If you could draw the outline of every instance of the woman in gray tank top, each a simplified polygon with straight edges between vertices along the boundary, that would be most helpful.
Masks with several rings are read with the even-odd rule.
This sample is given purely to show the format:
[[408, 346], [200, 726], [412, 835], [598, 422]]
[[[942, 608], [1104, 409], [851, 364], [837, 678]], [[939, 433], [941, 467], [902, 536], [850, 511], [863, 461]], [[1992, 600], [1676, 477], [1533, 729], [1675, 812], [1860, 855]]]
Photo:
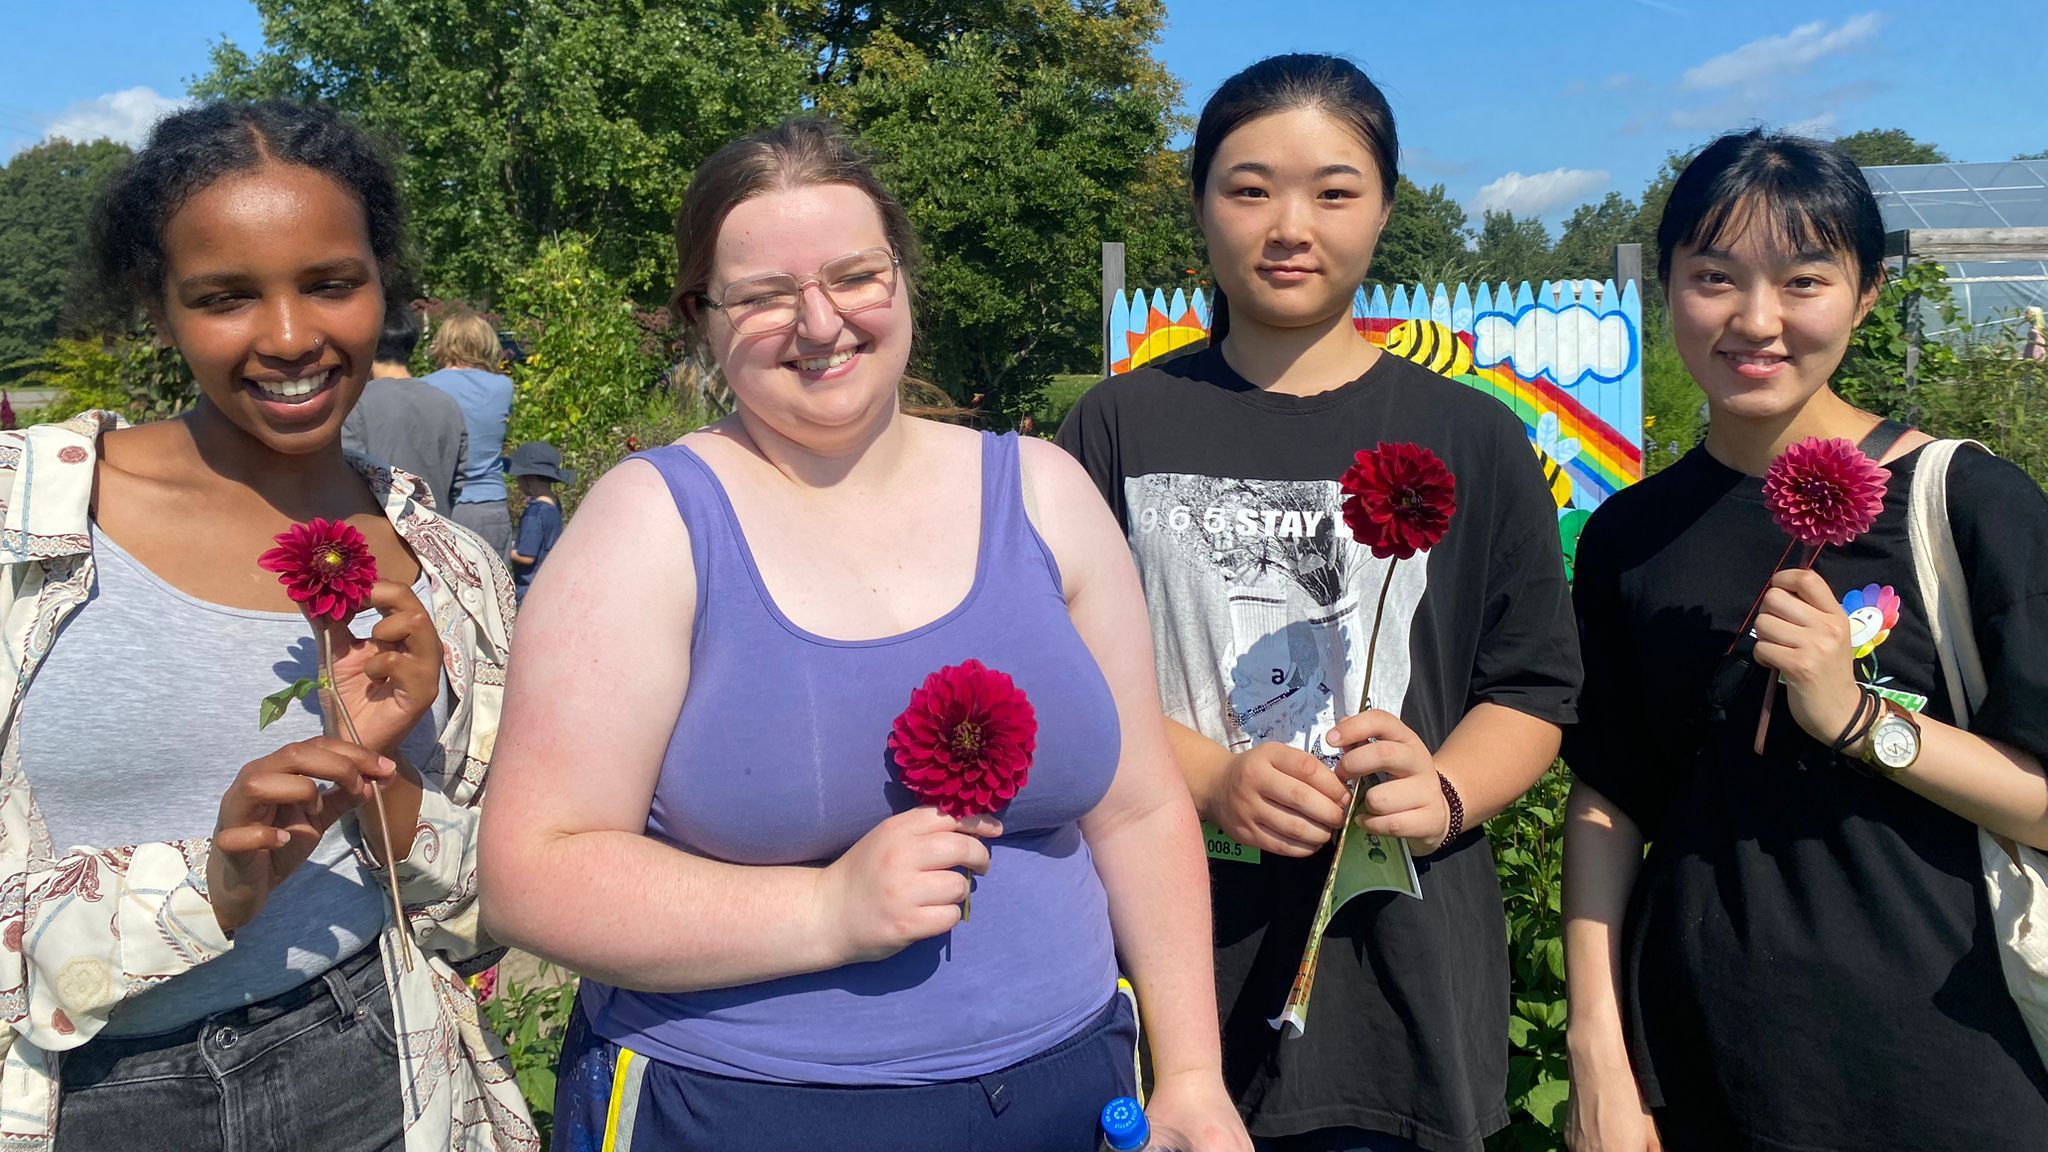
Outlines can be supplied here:
[[[94, 228], [97, 279], [121, 315], [143, 306], [189, 365], [201, 398], [182, 418], [134, 427], [103, 411], [0, 438], [7, 530], [0, 549], [0, 617], [14, 671], [0, 697], [12, 720], [0, 745], [0, 1015], [0, 1102], [11, 1146], [59, 1151], [150, 1148], [538, 1149], [517, 1092], [497, 1074], [453, 963], [485, 950], [473, 916], [475, 806], [495, 729], [511, 599], [509, 578], [489, 548], [416, 502], [409, 478], [343, 455], [340, 427], [369, 375], [402, 228], [393, 173], [360, 131], [325, 110], [272, 103], [204, 105], [169, 116], [110, 186]], [[258, 560], [280, 532], [319, 517], [359, 530], [381, 576], [354, 620], [311, 619]], [[259, 732], [258, 700], [313, 672], [316, 642], [335, 649], [333, 695], [297, 703]], [[359, 744], [336, 736], [334, 696], [345, 704]]]

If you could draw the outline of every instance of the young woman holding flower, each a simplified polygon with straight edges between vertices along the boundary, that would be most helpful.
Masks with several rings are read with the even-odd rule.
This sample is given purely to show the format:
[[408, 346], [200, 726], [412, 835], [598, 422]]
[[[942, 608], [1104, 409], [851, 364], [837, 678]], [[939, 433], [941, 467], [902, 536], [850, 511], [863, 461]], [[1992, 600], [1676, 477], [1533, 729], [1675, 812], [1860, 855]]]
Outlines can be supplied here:
[[[1658, 232], [1659, 266], [1677, 346], [1712, 411], [1706, 441], [1668, 469], [1615, 496], [1594, 514], [1579, 545], [1576, 594], [1587, 676], [1580, 718], [1564, 749], [1575, 776], [1566, 837], [1565, 906], [1573, 1089], [1569, 1143], [1580, 1152], [1656, 1149], [2039, 1149], [2048, 1130], [2048, 1078], [2005, 984], [1986, 902], [1978, 827], [2035, 847], [2048, 845], [2048, 710], [2048, 501], [2021, 470], [1968, 448], [1953, 456], [1945, 491], [1988, 682], [1967, 730], [1957, 729], [1907, 536], [1909, 493], [1930, 438], [1852, 407], [1828, 383], [1881, 285], [1884, 233], [1878, 207], [1853, 161], [1819, 142], [1755, 131], [1721, 137], [1677, 179]], [[1757, 745], [1767, 694], [1776, 714]]]
[[[1136, 1020], [1116, 986], [1119, 961], [1138, 989], [1157, 1076], [1149, 1110], [1211, 1152], [1246, 1148], [1221, 1079], [1195, 814], [1174, 774], [1158, 714], [1139, 591], [1107, 511], [1074, 463], [1049, 444], [979, 433], [907, 414], [898, 398], [913, 339], [914, 240], [904, 211], [830, 127], [800, 119], [725, 147], [698, 168], [677, 219], [677, 310], [715, 357], [739, 404], [735, 415], [617, 467], [586, 498], [526, 600], [483, 849], [485, 911], [494, 931], [587, 977], [559, 1069], [557, 1141], [567, 1148], [952, 1152], [970, 1147], [1092, 1152], [1099, 1109], [1132, 1089]], [[994, 775], [954, 792], [935, 764], [963, 756]]]
[[[0, 1140], [20, 1148], [407, 1149], [537, 1148], [535, 1135], [450, 963], [482, 949], [473, 907], [475, 806], [494, 731], [511, 596], [509, 578], [476, 540], [411, 499], [412, 479], [341, 452], [341, 424], [370, 374], [389, 280], [397, 275], [402, 223], [393, 173], [358, 130], [325, 111], [275, 103], [206, 105], [168, 116], [107, 191], [95, 227], [96, 271], [121, 316], [142, 308], [189, 366], [201, 398], [183, 418], [130, 428], [105, 411], [0, 437], [0, 488], [7, 508], [0, 604], [13, 670], [0, 772], [1, 988], [8, 1027], [0, 1035]], [[353, 742], [308, 698], [259, 731], [259, 700], [316, 670], [321, 637], [335, 650], [333, 687], [361, 739]], [[402, 920], [387, 899], [387, 876], [401, 893]]]
[[[1223, 83], [1202, 112], [1192, 148], [1193, 196], [1219, 290], [1209, 345], [1102, 383], [1079, 402], [1059, 434], [1116, 510], [1143, 580], [1174, 754], [1199, 807], [1210, 822], [1216, 946], [1228, 1081], [1261, 1149], [1476, 1151], [1506, 1121], [1508, 972], [1502, 899], [1482, 823], [1524, 792], [1552, 762], [1579, 677], [1555, 512], [1522, 425], [1497, 401], [1380, 350], [1359, 336], [1349, 314], [1394, 200], [1398, 143], [1385, 97], [1353, 64], [1330, 56], [1284, 56], [1261, 61]], [[1331, 918], [1314, 974], [1314, 1015], [1299, 1037], [1274, 1030], [1301, 962], [1353, 781], [1365, 780], [1360, 828], [1383, 838], [1405, 838], [1416, 859], [1421, 897], [1368, 891]], [[1399, 471], [1403, 511], [1452, 485], [1429, 482], [1417, 446], [1439, 458], [1455, 479], [1456, 515], [1426, 536], [1370, 550], [1346, 530], [1339, 480], [1360, 451], [1384, 444], [1381, 472]]]

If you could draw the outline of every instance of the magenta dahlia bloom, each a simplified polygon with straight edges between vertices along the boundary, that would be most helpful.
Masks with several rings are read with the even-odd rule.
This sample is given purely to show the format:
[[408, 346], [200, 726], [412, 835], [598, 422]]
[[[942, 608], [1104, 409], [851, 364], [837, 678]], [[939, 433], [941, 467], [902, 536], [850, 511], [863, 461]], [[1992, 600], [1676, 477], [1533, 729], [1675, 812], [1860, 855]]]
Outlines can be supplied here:
[[929, 674], [894, 723], [886, 745], [900, 770], [902, 783], [922, 801], [953, 817], [992, 813], [1006, 805], [1026, 783], [1035, 749], [1037, 726], [1034, 707], [1010, 676], [971, 659]]
[[259, 567], [277, 574], [292, 600], [300, 604], [309, 616], [345, 621], [366, 603], [377, 577], [376, 563], [364, 536], [350, 524], [316, 517], [308, 523], [298, 524], [275, 537], [277, 545], [258, 558]]
[[1808, 547], [1844, 546], [1869, 530], [1880, 512], [1890, 472], [1876, 464], [1849, 440], [1811, 437], [1787, 448], [1767, 470], [1764, 486], [1765, 503], [1779, 527]]

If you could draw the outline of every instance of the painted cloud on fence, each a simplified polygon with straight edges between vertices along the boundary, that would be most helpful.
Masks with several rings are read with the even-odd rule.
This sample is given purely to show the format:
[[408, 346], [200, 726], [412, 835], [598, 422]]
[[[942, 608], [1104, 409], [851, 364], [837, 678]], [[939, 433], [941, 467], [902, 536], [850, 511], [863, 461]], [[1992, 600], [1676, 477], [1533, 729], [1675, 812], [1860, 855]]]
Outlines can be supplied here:
[[1476, 317], [1473, 324], [1474, 361], [1484, 368], [1506, 363], [1525, 381], [1544, 376], [1561, 387], [1574, 387], [1589, 378], [1609, 382], [1620, 379], [1635, 366], [1636, 342], [1627, 316], [1618, 312], [1597, 313], [1579, 304], [1556, 308], [1538, 303], [1513, 315], [1496, 311]]

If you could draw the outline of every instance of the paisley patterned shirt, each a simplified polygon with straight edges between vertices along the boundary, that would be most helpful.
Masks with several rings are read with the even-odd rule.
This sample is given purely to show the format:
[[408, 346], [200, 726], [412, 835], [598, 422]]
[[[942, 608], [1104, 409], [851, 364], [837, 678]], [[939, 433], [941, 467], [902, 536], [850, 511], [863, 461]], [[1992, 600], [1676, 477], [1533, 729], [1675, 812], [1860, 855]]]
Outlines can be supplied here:
[[[59, 424], [0, 433], [0, 644], [10, 676], [0, 676], [0, 1023], [0, 1152], [48, 1152], [54, 1145], [61, 1054], [89, 1042], [121, 1001], [233, 948], [216, 921], [206, 889], [207, 839], [74, 850], [57, 857], [19, 759], [19, 699], [65, 619], [86, 601], [95, 577], [89, 520], [99, 436], [122, 423], [113, 413], [93, 411]], [[475, 900], [477, 808], [498, 725], [513, 608], [512, 583], [501, 561], [474, 537], [431, 511], [409, 475], [365, 459], [349, 458], [424, 571], [453, 701], [440, 741], [445, 754], [439, 771], [423, 770], [426, 781], [414, 847], [397, 871], [406, 924], [386, 924], [378, 941], [399, 1027], [406, 1152], [537, 1151], [539, 1144], [500, 1042], [481, 1027], [474, 998], [451, 965], [495, 947], [482, 933]], [[351, 821], [347, 830], [367, 867], [375, 866]]]

